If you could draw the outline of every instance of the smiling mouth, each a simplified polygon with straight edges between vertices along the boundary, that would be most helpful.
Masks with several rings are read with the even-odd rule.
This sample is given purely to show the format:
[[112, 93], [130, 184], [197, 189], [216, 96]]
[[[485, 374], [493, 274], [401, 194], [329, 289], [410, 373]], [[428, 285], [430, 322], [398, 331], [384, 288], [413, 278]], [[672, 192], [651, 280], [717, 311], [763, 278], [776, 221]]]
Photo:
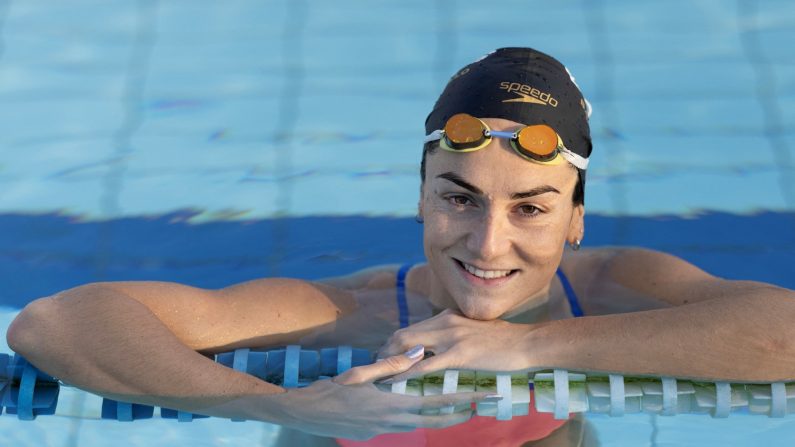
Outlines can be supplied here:
[[491, 280], [504, 278], [515, 274], [519, 270], [483, 270], [471, 265], [457, 259], [453, 258], [459, 265], [463, 269], [468, 273], [478, 278], [486, 280]]

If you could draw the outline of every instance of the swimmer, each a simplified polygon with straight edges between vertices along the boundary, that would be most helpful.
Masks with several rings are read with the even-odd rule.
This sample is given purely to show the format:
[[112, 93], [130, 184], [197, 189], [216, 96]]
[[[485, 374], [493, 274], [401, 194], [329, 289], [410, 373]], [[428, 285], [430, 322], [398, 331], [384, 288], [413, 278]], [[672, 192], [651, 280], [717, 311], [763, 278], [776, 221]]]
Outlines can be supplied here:
[[[580, 248], [584, 238], [584, 186], [592, 147], [588, 120], [591, 108], [565, 67], [552, 57], [529, 48], [505, 48], [463, 68], [452, 77], [427, 118], [417, 218], [423, 226], [426, 263], [412, 266], [378, 266], [346, 276], [313, 282], [269, 277], [211, 291], [164, 282], [92, 283], [30, 302], [7, 330], [9, 346], [44, 371], [71, 384], [112, 399], [173, 408], [212, 416], [272, 422], [283, 426], [280, 442], [285, 445], [358, 445], [353, 441], [373, 438], [368, 445], [529, 445], [579, 443], [585, 435], [583, 420], [553, 421], [551, 415], [534, 414], [508, 422], [486, 422], [467, 411], [451, 414], [423, 414], [419, 411], [501, 398], [484, 392], [422, 397], [383, 393], [373, 383], [396, 381], [444, 369], [531, 371], [554, 368], [738, 382], [795, 381], [795, 292], [765, 283], [719, 279], [677, 257], [639, 248]], [[305, 388], [286, 390], [215, 363], [207, 355], [243, 347], [264, 348], [297, 343], [309, 348], [349, 344], [378, 351], [382, 361], [352, 369], [332, 379], [318, 381]]]

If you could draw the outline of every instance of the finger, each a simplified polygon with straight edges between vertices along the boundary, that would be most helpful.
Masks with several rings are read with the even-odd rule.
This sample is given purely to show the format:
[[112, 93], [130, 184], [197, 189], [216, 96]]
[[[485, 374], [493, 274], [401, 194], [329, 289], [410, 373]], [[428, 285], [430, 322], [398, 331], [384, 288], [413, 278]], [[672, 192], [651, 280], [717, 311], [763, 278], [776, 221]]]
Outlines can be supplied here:
[[391, 356], [370, 365], [362, 366], [353, 368], [338, 376], [333, 379], [334, 382], [343, 385], [348, 385], [364, 383], [370, 383], [381, 378], [388, 377], [398, 374], [407, 370], [424, 356], [424, 348], [422, 345], [418, 345], [399, 355]]
[[381, 361], [385, 358], [390, 356], [393, 351], [391, 347], [391, 345], [385, 345], [378, 349], [378, 350], [376, 354], [376, 361]]
[[414, 342], [417, 338], [412, 332], [405, 329], [401, 329], [392, 334], [387, 341], [378, 351], [377, 358], [381, 359], [400, 354], [412, 347], [421, 343]]
[[445, 334], [444, 329], [429, 329], [420, 331], [418, 330], [407, 331], [409, 330], [400, 330], [396, 332], [388, 339], [386, 344], [379, 349], [378, 354], [378, 358], [385, 358], [390, 356], [397, 355], [416, 345], [421, 344], [425, 346], [426, 351], [437, 351], [444, 348], [445, 344], [444, 341], [449, 340], [449, 335]]
[[393, 382], [396, 382], [410, 379], [422, 376], [436, 371], [440, 371], [448, 369], [457, 369], [458, 365], [454, 365], [448, 361], [449, 355], [440, 354], [424, 358], [422, 361], [415, 364], [405, 371], [398, 374], [393, 377]]
[[[377, 352], [376, 359], [377, 362], [383, 361], [386, 358], [394, 355], [398, 355], [398, 353], [403, 352], [410, 348], [403, 348], [401, 343], [401, 349], [391, 349], [387, 350], [383, 347]], [[426, 359], [435, 355], [436, 355], [435, 348], [431, 345], [423, 343], [425, 347], [424, 354], [422, 359]], [[410, 345], [415, 347], [416, 345]]]

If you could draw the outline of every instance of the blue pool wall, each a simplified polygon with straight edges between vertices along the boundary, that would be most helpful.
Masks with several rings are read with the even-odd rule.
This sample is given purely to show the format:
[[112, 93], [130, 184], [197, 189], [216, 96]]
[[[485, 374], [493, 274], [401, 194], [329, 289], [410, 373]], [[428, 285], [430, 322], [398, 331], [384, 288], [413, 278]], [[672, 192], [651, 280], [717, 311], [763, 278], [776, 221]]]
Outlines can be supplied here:
[[[123, 218], [104, 221], [83, 221], [73, 216], [54, 214], [0, 214], [0, 280], [4, 285], [0, 297], [0, 304], [19, 309], [33, 299], [88, 282], [126, 280], [153, 280], [172, 281], [207, 288], [217, 288], [256, 278], [279, 276], [312, 279], [345, 274], [372, 265], [423, 261], [421, 225], [410, 218], [351, 216], [291, 217], [242, 221], [190, 222], [199, 211], [186, 210], [156, 216]], [[638, 246], [664, 251], [681, 257], [715, 275], [727, 278], [763, 281], [795, 289], [793, 270], [795, 258], [795, 213], [764, 212], [748, 215], [712, 212], [693, 216], [622, 217], [587, 215], [585, 247], [616, 245]]]

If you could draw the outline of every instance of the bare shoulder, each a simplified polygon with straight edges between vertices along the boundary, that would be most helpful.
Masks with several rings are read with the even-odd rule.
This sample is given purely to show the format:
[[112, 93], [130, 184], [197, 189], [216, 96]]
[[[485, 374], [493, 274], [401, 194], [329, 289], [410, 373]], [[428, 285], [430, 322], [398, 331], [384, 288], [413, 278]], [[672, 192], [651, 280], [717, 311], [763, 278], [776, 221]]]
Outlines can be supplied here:
[[394, 288], [396, 275], [400, 265], [398, 264], [387, 264], [366, 268], [343, 276], [326, 278], [316, 281], [316, 282], [344, 290], [353, 291], [368, 289], [373, 289], [371, 290]]
[[[342, 277], [329, 278], [321, 280], [319, 284], [336, 288], [342, 292], [351, 294], [360, 305], [366, 302], [371, 303], [383, 301], [389, 308], [393, 309], [398, 272], [401, 268], [401, 264], [387, 264], [364, 269]], [[432, 315], [428, 299], [432, 274], [429, 267], [425, 262], [411, 265], [404, 279], [405, 290], [412, 316], [418, 318]], [[368, 307], [368, 311], [373, 311], [369, 306], [362, 307]]]
[[601, 263], [599, 267], [600, 277], [637, 289], [657, 288], [662, 284], [699, 282], [719, 279], [687, 261], [679, 257], [667, 253], [649, 249], [634, 247], [612, 247], [603, 249], [600, 257]]
[[582, 294], [586, 309], [590, 306], [595, 313], [611, 313], [615, 311], [632, 311], [682, 305], [715, 298], [738, 288], [754, 286], [759, 284], [745, 281], [728, 281], [714, 276], [681, 258], [664, 252], [634, 247], [607, 247], [566, 254], [561, 267], [571, 276], [573, 285]]

